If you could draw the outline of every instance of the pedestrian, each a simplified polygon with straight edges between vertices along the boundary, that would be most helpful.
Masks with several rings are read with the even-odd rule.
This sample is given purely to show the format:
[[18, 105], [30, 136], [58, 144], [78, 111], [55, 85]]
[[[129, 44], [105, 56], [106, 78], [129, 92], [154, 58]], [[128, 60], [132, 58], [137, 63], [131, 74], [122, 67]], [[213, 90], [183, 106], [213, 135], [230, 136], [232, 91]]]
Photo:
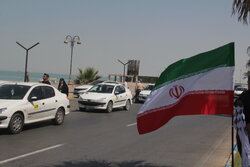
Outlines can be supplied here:
[[128, 88], [127, 78], [126, 80], [125, 78], [124, 84], [125, 88]]
[[64, 78], [60, 78], [58, 86], [58, 90], [62, 93], [66, 94], [68, 98], [69, 89], [68, 91], [68, 86], [65, 81]]
[[[248, 76], [248, 90], [245, 91], [241, 93], [241, 94], [237, 100], [235, 101], [235, 105], [238, 106], [243, 106], [243, 112], [245, 116], [246, 127], [245, 129], [249, 139], [250, 139], [250, 76]], [[241, 156], [242, 150], [242, 145], [240, 140], [239, 137], [238, 132], [236, 136], [237, 142], [237, 146], [240, 154]]]
[[26, 72], [25, 78], [25, 82], [29, 82], [29, 72]]
[[144, 88], [144, 86], [141, 82], [141, 80], [138, 80], [136, 83], [135, 92], [135, 96], [131, 99], [135, 102], [137, 102], [137, 97], [138, 99], [139, 94]]
[[42, 83], [51, 85], [51, 84], [49, 80], [49, 74], [45, 73], [43, 75], [43, 79]]

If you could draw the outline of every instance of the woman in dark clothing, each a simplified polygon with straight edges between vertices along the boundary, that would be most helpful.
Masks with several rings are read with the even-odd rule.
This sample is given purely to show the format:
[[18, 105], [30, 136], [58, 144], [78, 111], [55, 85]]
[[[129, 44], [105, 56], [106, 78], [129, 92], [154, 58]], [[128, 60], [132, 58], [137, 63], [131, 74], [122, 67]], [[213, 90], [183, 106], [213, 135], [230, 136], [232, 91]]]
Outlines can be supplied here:
[[66, 94], [68, 98], [68, 91], [69, 93], [68, 88], [68, 87], [64, 79], [62, 77], [59, 81], [58, 88], [58, 90], [62, 93]]
[[[246, 128], [245, 126], [246, 133], [248, 136], [250, 142], [250, 76], [248, 76], [248, 89], [242, 93], [241, 94], [237, 100], [235, 102], [235, 106], [242, 106], [243, 108], [243, 112], [245, 116], [245, 118]], [[242, 155], [242, 145], [238, 134], [238, 130], [237, 133], [236, 137], [237, 141], [237, 145], [240, 155]]]

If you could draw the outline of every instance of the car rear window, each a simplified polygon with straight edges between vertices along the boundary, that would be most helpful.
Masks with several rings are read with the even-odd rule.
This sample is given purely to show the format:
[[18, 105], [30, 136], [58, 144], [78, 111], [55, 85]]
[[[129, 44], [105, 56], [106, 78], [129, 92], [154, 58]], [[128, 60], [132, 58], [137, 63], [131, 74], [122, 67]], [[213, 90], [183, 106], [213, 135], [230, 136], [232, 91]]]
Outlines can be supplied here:
[[155, 85], [149, 85], [143, 90], [153, 90], [154, 86]]

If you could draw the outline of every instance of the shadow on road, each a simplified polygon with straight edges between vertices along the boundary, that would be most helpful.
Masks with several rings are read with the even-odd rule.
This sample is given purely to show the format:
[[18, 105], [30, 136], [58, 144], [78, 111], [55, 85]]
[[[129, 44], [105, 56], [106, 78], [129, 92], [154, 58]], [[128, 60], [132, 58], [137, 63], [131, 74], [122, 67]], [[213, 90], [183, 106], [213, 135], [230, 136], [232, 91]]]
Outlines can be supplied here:
[[[33, 123], [25, 125], [24, 126], [22, 131], [27, 131], [37, 129], [46, 127], [51, 126], [58, 126], [56, 125], [50, 120], [45, 120], [47, 121], [36, 122], [38, 123]], [[0, 135], [11, 135], [9, 131], [7, 130], [9, 129], [0, 129]]]
[[97, 110], [90, 109], [86, 110], [83, 111], [81, 110], [75, 110], [70, 112], [76, 112], [89, 113], [107, 113], [103, 110]]
[[[109, 114], [106, 110], [96, 109], [85, 109], [84, 111], [78, 110], [74, 110], [70, 112], [76, 112], [91, 113], [104, 113]], [[115, 108], [111, 111], [113, 112], [126, 111], [124, 109], [120, 108]]]
[[74, 162], [70, 161], [66, 161], [62, 163], [64, 164], [60, 164], [51, 166], [44, 166], [47, 167], [174, 167], [172, 166], [161, 166], [148, 163], [146, 163], [143, 161], [134, 161], [116, 162], [98, 161], [76, 161]]

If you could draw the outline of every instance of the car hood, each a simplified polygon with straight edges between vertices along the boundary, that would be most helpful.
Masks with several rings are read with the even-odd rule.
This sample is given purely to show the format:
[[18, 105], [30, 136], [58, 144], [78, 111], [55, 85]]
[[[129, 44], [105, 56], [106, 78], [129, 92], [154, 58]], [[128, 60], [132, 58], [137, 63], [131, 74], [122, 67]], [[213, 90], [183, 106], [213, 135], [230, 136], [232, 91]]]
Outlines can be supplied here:
[[149, 95], [151, 92], [151, 90], [143, 90], [139, 93], [145, 95]]
[[0, 108], [3, 108], [16, 106], [20, 104], [21, 102], [22, 104], [22, 100], [6, 100], [0, 99]]
[[80, 98], [85, 99], [90, 99], [97, 100], [103, 98], [110, 98], [108, 97], [112, 96], [112, 94], [98, 93], [87, 92], [85, 93], [80, 95]]

